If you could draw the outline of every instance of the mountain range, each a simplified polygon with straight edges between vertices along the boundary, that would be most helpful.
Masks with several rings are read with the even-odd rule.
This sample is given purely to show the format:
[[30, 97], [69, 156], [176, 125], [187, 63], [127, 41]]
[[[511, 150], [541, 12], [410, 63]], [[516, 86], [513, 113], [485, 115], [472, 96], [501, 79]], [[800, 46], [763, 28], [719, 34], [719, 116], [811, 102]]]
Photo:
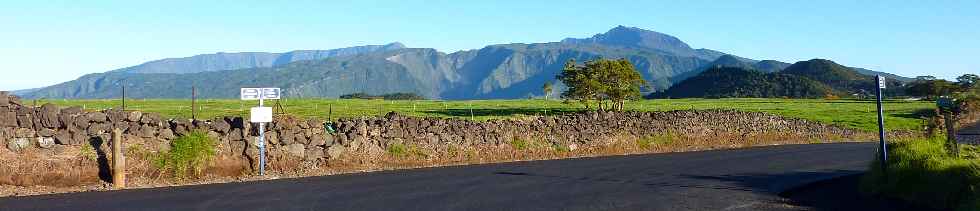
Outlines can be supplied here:
[[[377, 95], [392, 93], [414, 93], [433, 99], [467, 99], [522, 98], [542, 95], [541, 86], [546, 82], [556, 82], [556, 93], [564, 87], [554, 79], [568, 59], [583, 61], [598, 58], [625, 58], [631, 61], [646, 80], [651, 83], [652, 91], [665, 90], [673, 85], [713, 67], [737, 67], [767, 72], [777, 72], [792, 66], [788, 63], [770, 60], [758, 61], [708, 49], [694, 49], [678, 38], [666, 34], [633, 27], [619, 26], [588, 38], [568, 38], [557, 42], [525, 44], [521, 43], [491, 45], [478, 49], [445, 53], [429, 48], [409, 48], [400, 43], [354, 47], [328, 50], [303, 50], [280, 53], [253, 52], [204, 54], [190, 57], [163, 59], [101, 73], [88, 74], [75, 80], [45, 87], [17, 92], [25, 98], [115, 98], [120, 96], [122, 87], [126, 87], [127, 97], [138, 98], [190, 98], [190, 87], [196, 87], [201, 98], [237, 98], [239, 87], [281, 87], [287, 97], [318, 97], [335, 98], [345, 94], [362, 93]], [[845, 67], [864, 74], [879, 74], [869, 70]]]

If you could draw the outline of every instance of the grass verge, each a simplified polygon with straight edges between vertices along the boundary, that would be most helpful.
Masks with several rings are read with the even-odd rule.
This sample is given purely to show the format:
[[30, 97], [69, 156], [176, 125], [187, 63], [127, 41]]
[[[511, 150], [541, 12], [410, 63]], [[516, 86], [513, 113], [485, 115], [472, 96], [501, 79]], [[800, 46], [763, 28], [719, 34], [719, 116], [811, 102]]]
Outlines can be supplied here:
[[900, 140], [889, 144], [889, 159], [887, 165], [887, 175], [879, 167], [881, 161], [876, 161], [872, 164], [871, 169], [862, 180], [861, 188], [863, 192], [876, 195], [901, 199], [916, 204], [941, 210], [980, 210], [980, 152], [975, 146], [963, 146], [959, 157], [950, 155], [944, 150], [944, 137], [916, 139]]

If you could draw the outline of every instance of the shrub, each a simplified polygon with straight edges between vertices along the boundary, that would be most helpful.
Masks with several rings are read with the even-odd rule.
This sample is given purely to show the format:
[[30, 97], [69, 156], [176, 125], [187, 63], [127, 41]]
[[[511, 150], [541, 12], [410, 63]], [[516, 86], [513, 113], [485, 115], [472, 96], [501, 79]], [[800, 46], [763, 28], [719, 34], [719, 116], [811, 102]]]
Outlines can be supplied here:
[[206, 165], [212, 160], [216, 153], [214, 141], [202, 131], [194, 131], [186, 135], [181, 136], [171, 142], [171, 149], [166, 152], [162, 152], [157, 156], [156, 165], [162, 172], [169, 172], [176, 178], [181, 179], [185, 178], [189, 173], [196, 176], [201, 174]]
[[648, 149], [655, 145], [665, 144], [669, 144], [673, 142], [674, 136], [670, 131], [665, 133], [649, 136], [636, 140], [636, 145], [642, 149]]
[[[415, 145], [408, 145], [401, 143], [391, 143], [387, 148], [387, 153], [395, 157], [404, 157], [410, 155], [420, 158], [426, 158], [430, 156]], [[450, 147], [450, 150], [456, 150], [452, 147]]]
[[511, 141], [510, 144], [514, 149], [520, 150], [524, 150], [529, 148], [530, 147], [530, 143], [527, 141], [523, 139], [515, 139]]
[[[980, 188], [980, 160], [973, 158], [954, 157], [946, 153], [944, 145], [945, 137], [934, 137], [936, 138], [901, 140], [889, 144], [889, 159], [887, 165], [887, 176], [879, 168], [880, 161], [876, 160], [862, 182], [862, 190], [868, 193], [898, 198], [921, 205], [943, 210], [957, 209], [962, 210], [976, 210], [980, 208], [976, 206]], [[977, 150], [970, 147], [966, 147], [960, 150], [967, 157], [974, 157]]]
[[78, 156], [89, 160], [94, 161], [98, 159], [98, 154], [94, 148], [94, 147], [89, 144], [84, 144], [80, 149]]
[[552, 144], [552, 149], [557, 152], [570, 152], [571, 150], [568, 146], [561, 144], [557, 143], [553, 143], [555, 144]]
[[390, 145], [389, 145], [387, 149], [387, 152], [391, 155], [397, 157], [402, 157], [408, 154], [409, 149], [403, 144], [401, 143], [394, 143]]

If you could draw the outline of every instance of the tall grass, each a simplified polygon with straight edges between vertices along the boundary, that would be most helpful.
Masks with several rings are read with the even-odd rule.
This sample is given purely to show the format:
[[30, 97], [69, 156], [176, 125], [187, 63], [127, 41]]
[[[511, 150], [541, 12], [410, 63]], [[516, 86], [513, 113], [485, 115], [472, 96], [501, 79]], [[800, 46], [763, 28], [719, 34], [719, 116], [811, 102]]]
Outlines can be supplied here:
[[880, 162], [876, 160], [868, 174], [862, 180], [862, 190], [867, 193], [902, 199], [917, 204], [941, 210], [980, 210], [980, 165], [980, 161], [977, 157], [978, 151], [976, 147], [966, 146], [960, 149], [963, 156], [958, 157], [948, 154], [944, 147], [944, 137], [903, 140], [889, 143], [889, 159], [887, 165], [887, 175], [879, 168]]
[[173, 174], [174, 178], [181, 179], [185, 178], [189, 175], [199, 176], [206, 166], [214, 157], [216, 153], [216, 149], [215, 142], [203, 132], [199, 131], [194, 131], [186, 135], [180, 136], [171, 142], [171, 147], [169, 151], [161, 152], [156, 159], [156, 165], [161, 171]]

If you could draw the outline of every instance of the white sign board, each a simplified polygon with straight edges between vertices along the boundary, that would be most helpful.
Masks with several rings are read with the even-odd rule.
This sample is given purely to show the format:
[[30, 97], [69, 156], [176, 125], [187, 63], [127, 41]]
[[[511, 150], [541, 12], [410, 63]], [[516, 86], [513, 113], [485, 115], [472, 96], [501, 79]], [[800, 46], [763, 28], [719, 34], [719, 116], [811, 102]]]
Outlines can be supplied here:
[[241, 88], [240, 94], [242, 100], [250, 100], [271, 99], [280, 99], [281, 95], [280, 88]]
[[885, 78], [881, 76], [877, 76], [878, 78], [878, 84], [879, 88], [883, 88], [882, 89], [886, 88], [886, 85]]
[[250, 121], [254, 123], [265, 123], [272, 122], [273, 116], [273, 111], [272, 107], [253, 107], [252, 106], [251, 111]]

